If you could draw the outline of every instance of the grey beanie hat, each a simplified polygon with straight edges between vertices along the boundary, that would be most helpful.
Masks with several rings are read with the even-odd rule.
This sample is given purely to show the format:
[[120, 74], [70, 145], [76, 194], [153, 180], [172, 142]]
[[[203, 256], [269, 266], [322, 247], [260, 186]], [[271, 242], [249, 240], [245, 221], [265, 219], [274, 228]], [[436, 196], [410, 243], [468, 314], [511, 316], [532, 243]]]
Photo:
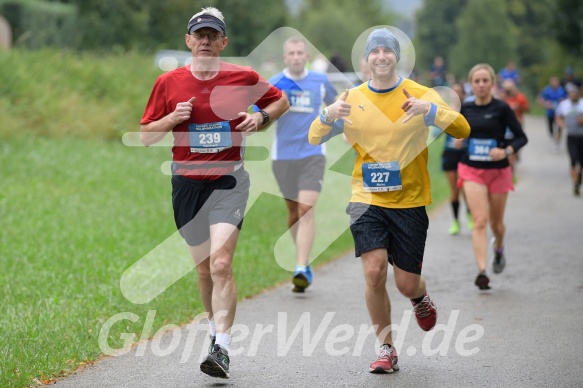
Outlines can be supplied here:
[[373, 30], [368, 37], [366, 42], [365, 53], [365, 59], [368, 64], [368, 58], [371, 51], [378, 47], [384, 47], [390, 50], [395, 53], [398, 62], [400, 59], [400, 47], [399, 43], [397, 39], [387, 28], [382, 28]]

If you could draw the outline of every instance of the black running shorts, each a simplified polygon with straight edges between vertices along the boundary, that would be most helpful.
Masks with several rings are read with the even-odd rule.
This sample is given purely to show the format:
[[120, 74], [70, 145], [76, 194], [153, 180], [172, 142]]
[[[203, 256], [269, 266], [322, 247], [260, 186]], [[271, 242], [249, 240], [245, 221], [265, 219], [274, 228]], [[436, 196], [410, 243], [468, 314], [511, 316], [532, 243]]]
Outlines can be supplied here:
[[230, 175], [226, 175], [216, 180], [193, 180], [180, 175], [173, 175], [172, 180], [172, 199], [175, 223], [181, 235], [186, 241], [189, 246], [198, 246], [210, 238], [210, 225], [221, 223], [228, 223], [234, 225], [241, 229], [248, 198], [250, 184], [248, 172], [241, 168]]
[[458, 164], [461, 160], [465, 153], [465, 152], [445, 150], [442, 155], [442, 171], [457, 171]]
[[576, 167], [578, 163], [579, 165], [583, 166], [583, 137], [578, 137], [569, 135], [567, 138], [567, 146], [568, 152], [570, 157], [571, 167]]
[[350, 217], [350, 227], [355, 243], [355, 256], [359, 257], [364, 253], [376, 249], [387, 249], [389, 263], [405, 271], [416, 274], [421, 274], [427, 232], [429, 223], [425, 207], [420, 207], [400, 209], [390, 209], [377, 206], [351, 202], [346, 210]]

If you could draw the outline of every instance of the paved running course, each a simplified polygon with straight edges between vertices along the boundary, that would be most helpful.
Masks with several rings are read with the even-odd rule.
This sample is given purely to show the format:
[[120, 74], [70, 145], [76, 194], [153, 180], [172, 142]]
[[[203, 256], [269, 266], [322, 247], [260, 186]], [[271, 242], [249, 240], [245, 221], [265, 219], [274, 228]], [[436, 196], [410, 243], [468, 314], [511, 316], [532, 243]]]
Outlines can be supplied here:
[[[224, 386], [247, 387], [387, 387], [466, 387], [470, 386], [531, 387], [559, 386], [572, 387], [583, 385], [581, 338], [583, 295], [583, 198], [574, 198], [568, 172], [568, 159], [564, 146], [561, 154], [552, 153], [543, 118], [527, 117], [526, 131], [530, 141], [521, 154], [516, 191], [510, 195], [506, 217], [507, 234], [506, 245], [507, 267], [501, 275], [491, 275], [492, 290], [480, 292], [473, 284], [477, 271], [472, 252], [470, 235], [462, 219], [462, 234], [449, 237], [450, 210], [445, 204], [431, 214], [424, 269], [429, 291], [439, 310], [438, 330], [427, 334], [419, 329], [411, 312], [410, 302], [397, 292], [390, 273], [388, 285], [393, 304], [393, 323], [400, 326], [400, 371], [391, 375], [375, 375], [368, 373], [368, 366], [375, 359], [374, 335], [365, 336], [370, 324], [364, 302], [364, 284], [360, 261], [349, 255], [316, 270], [314, 284], [304, 295], [294, 295], [286, 285], [240, 303], [235, 323], [249, 330], [247, 335], [241, 330], [233, 334], [242, 338], [232, 346], [237, 355], [231, 356], [231, 378], [227, 380], [211, 378], [201, 373], [198, 364], [207, 347], [206, 324], [198, 331], [185, 328], [166, 334], [160, 341], [148, 342], [121, 356], [107, 358], [81, 372], [57, 382], [58, 387], [210, 387]], [[193, 338], [194, 346], [186, 344]]]

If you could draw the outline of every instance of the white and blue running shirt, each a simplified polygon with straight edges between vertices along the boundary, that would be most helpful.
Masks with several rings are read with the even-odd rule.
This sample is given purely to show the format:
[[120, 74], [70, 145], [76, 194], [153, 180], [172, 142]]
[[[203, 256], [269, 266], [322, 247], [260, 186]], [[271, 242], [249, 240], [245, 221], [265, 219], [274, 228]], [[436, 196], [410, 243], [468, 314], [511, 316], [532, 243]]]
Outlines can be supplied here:
[[286, 69], [269, 80], [270, 84], [287, 93], [290, 103], [290, 110], [277, 120], [277, 128], [272, 147], [272, 160], [296, 160], [318, 155], [324, 155], [325, 151], [324, 145], [311, 145], [308, 141], [308, 133], [311, 123], [321, 112], [323, 102], [328, 106], [336, 100], [337, 92], [325, 74], [305, 70], [303, 76], [295, 79]]

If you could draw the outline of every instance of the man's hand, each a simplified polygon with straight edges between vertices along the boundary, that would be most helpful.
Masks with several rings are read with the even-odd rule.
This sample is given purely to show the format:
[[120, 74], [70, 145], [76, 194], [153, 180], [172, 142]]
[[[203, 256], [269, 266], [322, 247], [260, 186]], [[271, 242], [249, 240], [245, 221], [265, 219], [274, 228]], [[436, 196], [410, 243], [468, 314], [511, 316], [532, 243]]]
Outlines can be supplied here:
[[257, 131], [263, 120], [263, 116], [260, 112], [251, 113], [245, 112], [239, 112], [238, 116], [243, 118], [243, 121], [238, 125], [234, 128], [243, 133], [243, 135], [250, 135]]
[[158, 120], [140, 126], [140, 140], [145, 147], [149, 146], [158, 142], [164, 138], [166, 134], [174, 129], [178, 125], [187, 120], [192, 116], [193, 104], [197, 98], [193, 97], [188, 100], [189, 101], [177, 103], [175, 110]]
[[408, 93], [404, 87], [403, 92], [407, 98], [401, 107], [407, 115], [403, 123], [407, 123], [410, 120], [415, 116], [420, 115], [426, 115], [429, 111], [431, 106], [428, 101], [421, 100], [414, 97]]
[[176, 109], [170, 114], [170, 118], [172, 122], [176, 125], [181, 123], [187, 120], [191, 117], [192, 112], [193, 104], [196, 99], [197, 98], [193, 97], [186, 102], [181, 102], [176, 105]]
[[351, 111], [351, 105], [345, 101], [349, 95], [349, 91], [350, 90], [346, 89], [342, 97], [327, 107], [328, 116], [334, 119], [340, 119], [344, 121], [349, 124], [353, 124], [349, 119], [345, 118], [350, 115]]

